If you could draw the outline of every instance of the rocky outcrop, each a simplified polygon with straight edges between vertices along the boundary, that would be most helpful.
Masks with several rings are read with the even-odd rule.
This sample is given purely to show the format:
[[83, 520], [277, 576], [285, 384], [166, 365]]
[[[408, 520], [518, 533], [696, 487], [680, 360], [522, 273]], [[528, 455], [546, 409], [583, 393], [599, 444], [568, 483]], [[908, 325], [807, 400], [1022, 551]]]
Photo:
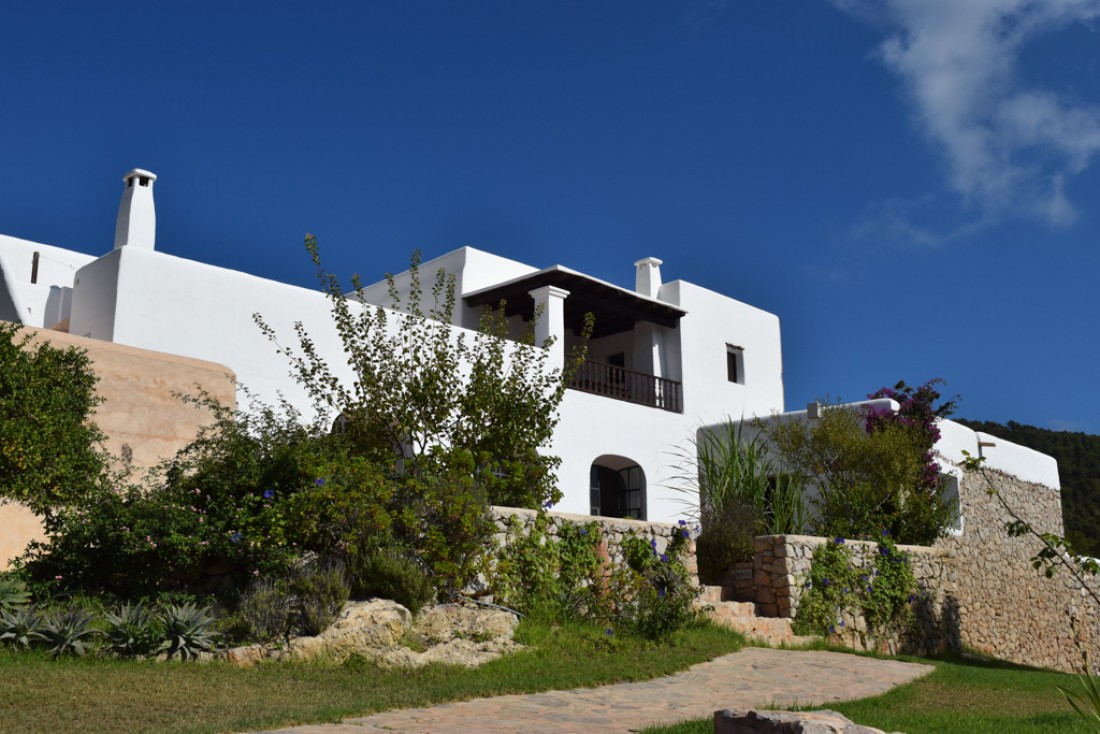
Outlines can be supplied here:
[[858, 725], [837, 712], [825, 710], [798, 712], [778, 711], [740, 711], [723, 710], [714, 712], [714, 734], [885, 734], [879, 729]]
[[319, 636], [291, 638], [287, 645], [280, 647], [250, 646], [234, 648], [225, 652], [225, 659], [237, 665], [248, 666], [265, 659], [286, 660], [322, 659], [340, 663], [357, 656], [380, 665], [416, 667], [432, 663], [443, 663], [472, 667], [523, 648], [512, 640], [517, 623], [516, 616], [500, 610], [460, 605], [441, 605], [425, 609], [417, 619], [404, 606], [388, 600], [373, 600], [361, 602], [349, 602], [337, 620]]

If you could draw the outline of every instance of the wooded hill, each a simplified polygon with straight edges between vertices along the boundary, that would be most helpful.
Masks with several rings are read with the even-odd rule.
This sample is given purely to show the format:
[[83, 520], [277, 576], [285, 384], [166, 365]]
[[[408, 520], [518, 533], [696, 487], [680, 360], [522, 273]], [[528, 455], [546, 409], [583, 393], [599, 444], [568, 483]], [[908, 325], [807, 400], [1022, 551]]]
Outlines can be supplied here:
[[1009, 421], [1007, 425], [994, 422], [953, 419], [969, 428], [991, 434], [1049, 455], [1057, 460], [1062, 489], [1062, 501], [1066, 535], [1077, 553], [1100, 558], [1100, 436], [1077, 432], [1055, 431]]

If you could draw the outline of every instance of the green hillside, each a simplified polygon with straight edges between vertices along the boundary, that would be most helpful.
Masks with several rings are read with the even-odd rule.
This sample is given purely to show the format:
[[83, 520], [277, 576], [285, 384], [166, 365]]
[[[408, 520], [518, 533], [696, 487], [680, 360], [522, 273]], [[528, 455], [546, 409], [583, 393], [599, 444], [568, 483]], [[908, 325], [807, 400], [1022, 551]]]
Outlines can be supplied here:
[[1057, 460], [1062, 489], [1063, 511], [1067, 537], [1077, 552], [1100, 558], [1100, 436], [1077, 432], [1055, 431], [1009, 421], [1006, 425], [993, 422], [953, 419], [972, 429], [988, 433], [1052, 456]]

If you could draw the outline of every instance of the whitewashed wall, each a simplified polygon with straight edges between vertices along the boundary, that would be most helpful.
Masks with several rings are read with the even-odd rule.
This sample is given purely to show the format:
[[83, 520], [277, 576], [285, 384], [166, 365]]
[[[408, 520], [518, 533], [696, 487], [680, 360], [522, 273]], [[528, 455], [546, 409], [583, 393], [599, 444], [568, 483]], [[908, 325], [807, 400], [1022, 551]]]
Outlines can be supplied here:
[[[609, 465], [637, 463], [646, 476], [648, 519], [673, 520], [681, 516], [683, 496], [671, 491], [676, 449], [684, 450], [699, 423], [728, 416], [763, 414], [783, 409], [779, 327], [777, 318], [739, 302], [677, 280], [662, 287], [662, 299], [689, 310], [677, 329], [656, 329], [664, 349], [660, 370], [671, 379], [682, 378], [686, 411], [679, 414], [568, 390], [552, 450], [563, 459], [558, 478], [565, 497], [558, 510], [587, 514], [589, 507], [589, 472], [594, 460]], [[258, 311], [288, 345], [296, 345], [292, 324], [301, 320], [339, 377], [350, 380], [325, 294], [144, 249], [122, 247], [84, 265], [75, 275], [70, 331], [74, 334], [227, 364], [251, 393], [269, 404], [282, 396], [307, 415], [311, 415], [308, 395], [290, 376], [289, 366], [254, 324], [252, 315]], [[468, 247], [425, 263], [421, 270], [423, 285], [429, 288], [436, 271], [443, 267], [459, 276], [459, 294], [532, 273], [536, 269]], [[726, 342], [745, 347], [746, 376], [744, 385], [728, 383], [725, 371]], [[367, 287], [368, 300], [387, 302], [384, 282]], [[478, 314], [460, 312], [455, 320], [475, 325]], [[407, 288], [407, 274], [398, 275], [398, 288]], [[619, 339], [625, 349], [629, 338]]]
[[[81, 267], [95, 260], [94, 256], [0, 234], [0, 319], [22, 323], [31, 326], [49, 328], [68, 318], [75, 272]], [[33, 254], [39, 252], [37, 283], [31, 283]]]

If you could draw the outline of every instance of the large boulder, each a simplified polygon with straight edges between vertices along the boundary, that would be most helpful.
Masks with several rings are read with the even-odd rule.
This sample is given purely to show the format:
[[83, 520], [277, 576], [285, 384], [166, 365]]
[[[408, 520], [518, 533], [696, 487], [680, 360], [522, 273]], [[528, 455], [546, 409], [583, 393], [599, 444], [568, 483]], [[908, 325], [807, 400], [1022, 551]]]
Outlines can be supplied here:
[[302, 660], [319, 658], [341, 663], [355, 656], [386, 666], [418, 666], [434, 663], [476, 666], [507, 653], [523, 648], [511, 640], [518, 622], [514, 615], [500, 610], [466, 605], [441, 605], [425, 609], [415, 621], [409, 610], [392, 600], [349, 602], [332, 626], [317, 636], [292, 638], [285, 648], [264, 649], [254, 645], [227, 651], [225, 658], [238, 665], [246, 666], [256, 663], [259, 657]]
[[856, 724], [839, 713], [829, 710], [823, 710], [799, 712], [781, 711], [739, 711], [726, 709], [714, 712], [714, 734], [884, 734], [882, 730]]

